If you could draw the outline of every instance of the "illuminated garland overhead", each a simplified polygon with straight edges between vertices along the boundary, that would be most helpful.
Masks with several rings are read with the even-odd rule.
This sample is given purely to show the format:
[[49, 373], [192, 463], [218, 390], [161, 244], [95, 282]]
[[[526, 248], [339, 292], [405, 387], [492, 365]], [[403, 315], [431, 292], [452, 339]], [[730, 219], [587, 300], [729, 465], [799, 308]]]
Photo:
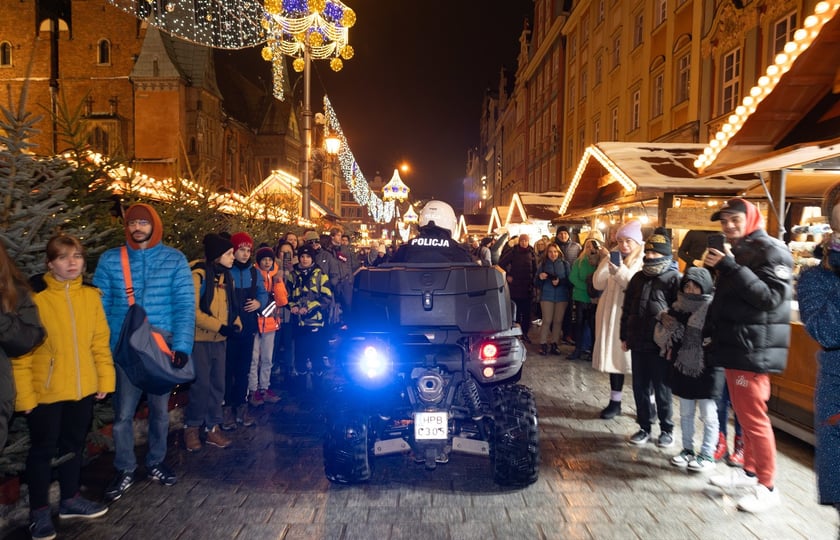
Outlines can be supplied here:
[[199, 45], [223, 49], [240, 49], [266, 43], [261, 52], [263, 59], [272, 62], [274, 96], [284, 100], [284, 71], [282, 64], [284, 56], [294, 57], [293, 67], [297, 73], [303, 71], [305, 50], [313, 60], [330, 58], [330, 68], [340, 72], [344, 61], [354, 57], [354, 49], [349, 44], [349, 30], [356, 22], [356, 13], [339, 0], [265, 0], [261, 3], [256, 0], [107, 0], [114, 6], [169, 34]]
[[274, 75], [274, 96], [283, 101], [282, 69], [278, 67], [283, 61], [284, 56], [295, 57], [292, 65], [295, 72], [303, 72], [305, 65], [304, 54], [308, 53], [311, 59], [325, 59], [331, 57], [330, 66], [332, 70], [338, 72], [343, 68], [343, 60], [350, 60], [354, 55], [354, 49], [349, 44], [349, 28], [356, 23], [356, 16], [354, 11], [338, 0], [265, 0], [265, 15], [261, 22], [262, 27], [267, 31], [266, 45], [261, 52], [263, 60], [272, 62]]
[[191, 42], [210, 47], [224, 49], [238, 49], [258, 45], [266, 41], [266, 35], [261, 24], [266, 12], [258, 0], [108, 0], [112, 5], [135, 16], [151, 25], [165, 32]]
[[393, 218], [395, 210], [395, 202], [386, 203], [374, 193], [370, 189], [369, 185], [355, 159], [348, 142], [342, 130], [335, 111], [326, 95], [324, 95], [324, 109], [327, 120], [324, 126], [325, 133], [330, 132], [336, 135], [341, 141], [340, 150], [338, 155], [339, 165], [345, 182], [348, 186], [356, 203], [363, 207], [367, 207], [369, 213], [377, 223], [390, 222]]

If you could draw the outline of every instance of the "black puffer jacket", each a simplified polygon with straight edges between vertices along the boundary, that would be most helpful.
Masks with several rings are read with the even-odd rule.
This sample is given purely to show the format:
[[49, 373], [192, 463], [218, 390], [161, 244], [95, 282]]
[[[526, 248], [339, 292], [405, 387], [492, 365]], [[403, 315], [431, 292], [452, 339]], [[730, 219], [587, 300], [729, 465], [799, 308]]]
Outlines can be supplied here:
[[761, 373], [776, 373], [785, 370], [790, 340], [790, 303], [792, 291], [791, 280], [793, 264], [791, 253], [783, 243], [770, 237], [764, 230], [760, 229], [745, 237], [732, 248], [733, 256], [722, 259], [715, 268], [718, 274], [715, 295], [708, 312], [703, 334], [711, 339], [707, 351], [707, 360], [710, 365]]
[[395, 254], [388, 262], [393, 263], [474, 263], [473, 259], [467, 251], [456, 241], [452, 238], [449, 230], [430, 224], [419, 228], [420, 234], [405, 244], [399, 247]]
[[530, 246], [523, 248], [517, 244], [502, 255], [499, 261], [499, 266], [503, 268], [512, 279], [509, 283], [510, 294], [511, 298], [518, 299], [527, 299], [532, 297], [534, 286], [533, 282], [537, 269], [536, 255], [534, 249]]
[[637, 351], [659, 351], [659, 347], [655, 342], [653, 338], [658, 315], [663, 311], [667, 311], [676, 299], [680, 286], [680, 273], [672, 267], [656, 276], [648, 276], [642, 271], [637, 272], [631, 279], [626, 290], [621, 316], [620, 331], [620, 339], [626, 342], [630, 350]]
[[[15, 397], [15, 390], [11, 366], [9, 358], [20, 356], [30, 351], [43, 341], [45, 333], [40, 320], [37, 307], [28, 291], [18, 289], [18, 304], [13, 312], [5, 313], [0, 313], [0, 402], [13, 401]], [[0, 442], [5, 443], [5, 434], [0, 433]]]

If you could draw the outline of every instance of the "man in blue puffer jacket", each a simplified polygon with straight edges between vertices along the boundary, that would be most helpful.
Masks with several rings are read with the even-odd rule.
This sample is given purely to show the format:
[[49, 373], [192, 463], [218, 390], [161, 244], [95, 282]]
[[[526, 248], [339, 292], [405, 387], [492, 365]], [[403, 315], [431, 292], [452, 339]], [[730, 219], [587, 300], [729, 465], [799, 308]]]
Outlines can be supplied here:
[[[145, 310], [151, 325], [171, 335], [169, 345], [178, 361], [185, 363], [192, 351], [195, 327], [195, 300], [191, 272], [186, 258], [180, 251], [162, 244], [163, 228], [160, 217], [152, 207], [145, 204], [134, 204], [125, 211], [126, 237], [132, 281], [136, 300]], [[143, 391], [132, 383], [120, 366], [116, 364], [117, 380], [114, 401], [115, 419], [113, 431], [116, 455], [114, 461], [117, 474], [106, 489], [105, 498], [110, 501], [118, 499], [133, 484], [137, 465], [134, 449], [133, 419]], [[111, 333], [110, 344], [113, 351], [116, 346], [125, 317], [129, 307], [121, 260], [121, 247], [104, 252], [98, 263], [92, 283], [101, 290], [103, 304]], [[145, 461], [148, 478], [165, 485], [173, 485], [177, 478], [165, 463], [169, 422], [168, 409], [169, 393], [146, 395], [149, 411], [149, 449]]]

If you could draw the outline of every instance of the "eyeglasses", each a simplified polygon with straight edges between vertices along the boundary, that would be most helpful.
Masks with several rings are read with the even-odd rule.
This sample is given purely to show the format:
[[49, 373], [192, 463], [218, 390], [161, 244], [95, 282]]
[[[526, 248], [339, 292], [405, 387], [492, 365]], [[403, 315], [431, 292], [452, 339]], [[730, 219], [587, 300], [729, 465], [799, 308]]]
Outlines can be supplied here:
[[307, 240], [305, 243], [309, 245], [319, 243], [321, 242], [318, 240]]
[[133, 220], [130, 220], [128, 223], [129, 226], [137, 226], [144, 227], [149, 225], [152, 223], [148, 220], [144, 219], [137, 219]]

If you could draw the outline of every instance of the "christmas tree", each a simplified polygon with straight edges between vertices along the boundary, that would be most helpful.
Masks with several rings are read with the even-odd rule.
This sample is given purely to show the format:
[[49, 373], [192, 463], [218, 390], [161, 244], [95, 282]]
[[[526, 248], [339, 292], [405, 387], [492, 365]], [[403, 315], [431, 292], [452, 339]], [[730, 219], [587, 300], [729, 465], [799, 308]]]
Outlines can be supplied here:
[[29, 141], [37, 133], [36, 124], [42, 118], [25, 110], [26, 92], [24, 88], [17, 111], [0, 106], [0, 238], [20, 269], [28, 276], [44, 272], [44, 252], [47, 241], [54, 235], [62, 233], [78, 237], [86, 247], [95, 248], [99, 238], [94, 236], [95, 226], [85, 214], [92, 204], [85, 204], [82, 195], [88, 187], [79, 185], [85, 175], [78, 175], [76, 166], [62, 156], [39, 157], [35, 155], [36, 146]]

